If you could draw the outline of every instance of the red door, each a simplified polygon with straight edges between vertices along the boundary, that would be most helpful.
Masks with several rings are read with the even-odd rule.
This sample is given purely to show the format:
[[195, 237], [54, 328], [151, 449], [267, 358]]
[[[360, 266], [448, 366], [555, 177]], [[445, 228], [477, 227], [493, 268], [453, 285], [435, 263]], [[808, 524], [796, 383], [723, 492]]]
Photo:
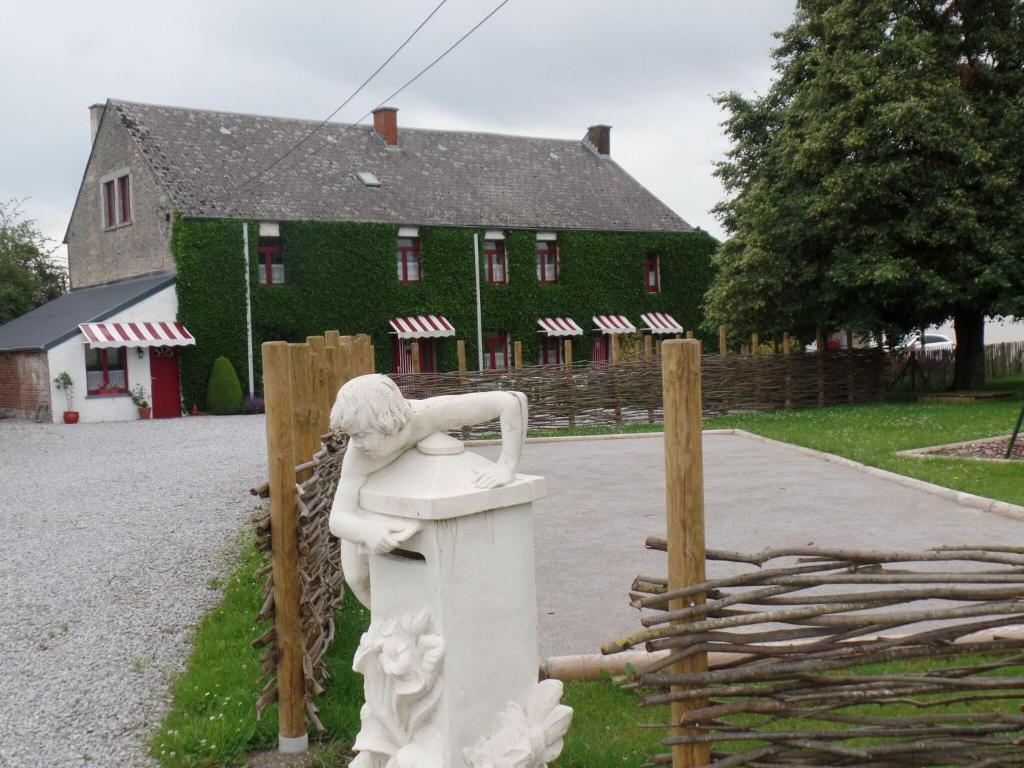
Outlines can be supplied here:
[[609, 359], [609, 336], [602, 333], [594, 334], [592, 349], [592, 363], [597, 364], [607, 363]]
[[172, 418], [181, 416], [181, 402], [179, 372], [177, 352], [176, 348], [170, 347], [150, 347], [150, 361], [152, 404], [152, 418]]

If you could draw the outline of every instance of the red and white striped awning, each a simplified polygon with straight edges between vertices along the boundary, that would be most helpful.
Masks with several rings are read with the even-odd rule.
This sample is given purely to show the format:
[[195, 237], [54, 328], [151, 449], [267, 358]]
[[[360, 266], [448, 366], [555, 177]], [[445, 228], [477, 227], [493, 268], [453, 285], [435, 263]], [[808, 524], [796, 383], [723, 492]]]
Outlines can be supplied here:
[[537, 320], [542, 332], [549, 336], [554, 336], [561, 337], [582, 335], [584, 333], [583, 329], [570, 318], [564, 317], [554, 317], [550, 318], [542, 318]]
[[652, 334], [679, 334], [684, 332], [683, 328], [670, 314], [659, 312], [643, 313], [640, 317]]
[[140, 321], [136, 322], [84, 323], [78, 327], [92, 348], [109, 348], [127, 346], [136, 347], [186, 346], [196, 344], [195, 339], [182, 323], [172, 321]]
[[592, 319], [599, 329], [603, 334], [635, 333], [637, 329], [623, 315], [595, 315]]
[[451, 323], [443, 316], [433, 315], [420, 315], [414, 316], [394, 318], [388, 322], [399, 339], [432, 338], [449, 337], [455, 335], [455, 330]]

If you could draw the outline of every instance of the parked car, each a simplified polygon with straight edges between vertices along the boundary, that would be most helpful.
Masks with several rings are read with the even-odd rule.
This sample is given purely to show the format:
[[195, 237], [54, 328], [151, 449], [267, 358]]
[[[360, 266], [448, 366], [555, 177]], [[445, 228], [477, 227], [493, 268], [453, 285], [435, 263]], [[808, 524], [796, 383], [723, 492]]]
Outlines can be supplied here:
[[[949, 337], [945, 335], [936, 333], [926, 332], [924, 335], [924, 352], [949, 351], [954, 351], [956, 346], [955, 342]], [[902, 346], [907, 349], [921, 349], [921, 338], [919, 333], [906, 337]]]

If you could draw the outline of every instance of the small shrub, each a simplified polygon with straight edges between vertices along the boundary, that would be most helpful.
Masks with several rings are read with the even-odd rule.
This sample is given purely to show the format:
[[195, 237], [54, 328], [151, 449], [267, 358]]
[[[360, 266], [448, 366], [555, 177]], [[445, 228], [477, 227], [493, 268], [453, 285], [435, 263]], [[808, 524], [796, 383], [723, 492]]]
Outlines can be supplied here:
[[214, 361], [207, 390], [207, 406], [210, 413], [221, 415], [238, 413], [242, 407], [242, 388], [236, 373], [230, 361], [225, 356], [220, 356]]

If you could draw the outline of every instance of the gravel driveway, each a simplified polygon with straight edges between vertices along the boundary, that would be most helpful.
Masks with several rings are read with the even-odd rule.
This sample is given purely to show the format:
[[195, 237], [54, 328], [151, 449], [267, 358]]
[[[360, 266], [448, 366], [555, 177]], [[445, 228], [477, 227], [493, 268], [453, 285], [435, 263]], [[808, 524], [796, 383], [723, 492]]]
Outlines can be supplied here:
[[224, 574], [224, 556], [254, 504], [247, 487], [266, 476], [264, 419], [250, 416], [56, 426], [0, 419], [0, 767], [22, 768], [94, 765], [106, 767], [151, 765], [139, 734], [148, 732], [164, 712], [167, 678], [184, 663], [191, 628], [220, 594], [209, 586], [211, 579]]

